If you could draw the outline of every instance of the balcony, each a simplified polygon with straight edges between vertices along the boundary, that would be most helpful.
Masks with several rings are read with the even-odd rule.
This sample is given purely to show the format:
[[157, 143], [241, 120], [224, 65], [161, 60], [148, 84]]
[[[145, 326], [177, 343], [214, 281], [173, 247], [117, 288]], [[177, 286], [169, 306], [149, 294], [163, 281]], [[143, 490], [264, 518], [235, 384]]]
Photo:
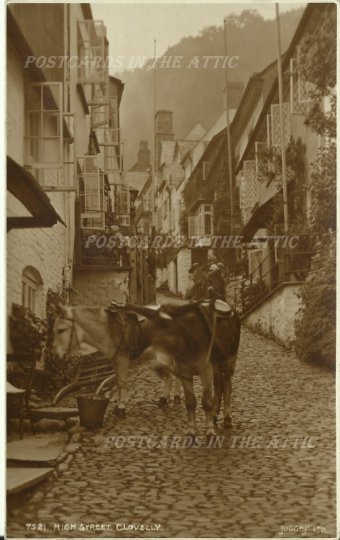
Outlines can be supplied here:
[[107, 60], [108, 52], [108, 42], [106, 36], [106, 28], [102, 21], [84, 20], [78, 20], [77, 42], [78, 54], [78, 82], [84, 85], [90, 85], [98, 83], [102, 83], [106, 84], [108, 72], [108, 64]]
[[102, 21], [84, 20], [78, 20], [77, 40], [78, 60], [78, 82], [77, 87], [84, 105], [85, 110], [91, 114], [91, 129], [99, 126], [108, 125], [110, 120], [109, 70], [108, 69], [108, 43], [106, 35], [106, 28]]

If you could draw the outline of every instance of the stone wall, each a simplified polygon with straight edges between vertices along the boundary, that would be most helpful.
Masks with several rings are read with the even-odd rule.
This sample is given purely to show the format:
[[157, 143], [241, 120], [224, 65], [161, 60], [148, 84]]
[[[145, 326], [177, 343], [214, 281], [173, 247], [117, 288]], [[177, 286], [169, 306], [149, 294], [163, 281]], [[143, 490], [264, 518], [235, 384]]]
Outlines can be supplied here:
[[74, 275], [73, 286], [77, 292], [76, 299], [77, 303], [88, 305], [107, 305], [112, 300], [119, 302], [127, 301], [125, 293], [128, 293], [129, 287], [129, 271], [95, 270], [76, 270]]
[[296, 320], [297, 312], [300, 306], [300, 300], [297, 295], [301, 286], [298, 282], [297, 284], [283, 284], [270, 296], [257, 307], [248, 315], [242, 321], [245, 326], [255, 331], [280, 343], [286, 347], [290, 347], [295, 340], [294, 321]]
[[36, 307], [36, 314], [41, 317], [45, 317], [46, 294], [49, 288], [54, 289], [62, 286], [62, 273], [65, 263], [64, 254], [65, 228], [60, 223], [52, 228], [41, 229], [11, 230], [7, 236], [7, 310], [10, 315], [13, 303], [22, 304], [22, 277], [23, 271], [27, 266], [32, 267], [40, 274], [42, 281], [41, 293], [38, 300], [39, 304]]

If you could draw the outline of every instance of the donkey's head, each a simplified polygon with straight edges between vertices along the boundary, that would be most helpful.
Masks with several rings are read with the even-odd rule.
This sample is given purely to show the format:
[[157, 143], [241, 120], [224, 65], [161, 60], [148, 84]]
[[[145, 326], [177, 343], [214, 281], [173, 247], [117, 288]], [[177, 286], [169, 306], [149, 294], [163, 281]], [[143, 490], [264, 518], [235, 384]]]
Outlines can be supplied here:
[[53, 332], [54, 336], [53, 351], [60, 358], [69, 357], [80, 352], [84, 346], [86, 344], [100, 351], [108, 357], [113, 356], [124, 340], [126, 325], [126, 315], [124, 310], [120, 309], [113, 310], [109, 313], [104, 307], [100, 306], [89, 307], [87, 306], [78, 306], [74, 307], [66, 306], [60, 306], [60, 313], [55, 322]]
[[53, 332], [53, 353], [60, 359], [70, 356], [79, 352], [80, 342], [75, 326], [74, 316], [72, 307], [59, 305], [60, 312], [54, 323]]

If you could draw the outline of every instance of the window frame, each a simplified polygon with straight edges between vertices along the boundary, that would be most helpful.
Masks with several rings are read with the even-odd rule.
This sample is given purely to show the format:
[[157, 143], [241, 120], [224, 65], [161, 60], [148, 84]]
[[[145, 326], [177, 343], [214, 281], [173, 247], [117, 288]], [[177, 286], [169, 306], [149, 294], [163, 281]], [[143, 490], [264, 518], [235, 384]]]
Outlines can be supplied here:
[[40, 315], [41, 302], [39, 296], [41, 292], [43, 283], [42, 279], [39, 272], [32, 267], [28, 266], [23, 269], [21, 276], [21, 302], [22, 306], [31, 311], [36, 315]]

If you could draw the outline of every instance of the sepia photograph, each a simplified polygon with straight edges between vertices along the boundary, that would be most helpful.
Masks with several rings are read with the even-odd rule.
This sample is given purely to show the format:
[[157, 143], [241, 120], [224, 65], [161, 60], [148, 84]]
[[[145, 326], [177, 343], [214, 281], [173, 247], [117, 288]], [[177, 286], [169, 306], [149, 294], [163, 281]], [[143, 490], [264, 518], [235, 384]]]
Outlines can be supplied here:
[[336, 491], [336, 344], [337, 4], [292, 2], [134, 1], [89, 2], [7, 2], [4, 11], [6, 41], [4, 79], [6, 170], [6, 310], [4, 321], [6, 365], [5, 490], [5, 539], [190, 538], [339, 538]]

